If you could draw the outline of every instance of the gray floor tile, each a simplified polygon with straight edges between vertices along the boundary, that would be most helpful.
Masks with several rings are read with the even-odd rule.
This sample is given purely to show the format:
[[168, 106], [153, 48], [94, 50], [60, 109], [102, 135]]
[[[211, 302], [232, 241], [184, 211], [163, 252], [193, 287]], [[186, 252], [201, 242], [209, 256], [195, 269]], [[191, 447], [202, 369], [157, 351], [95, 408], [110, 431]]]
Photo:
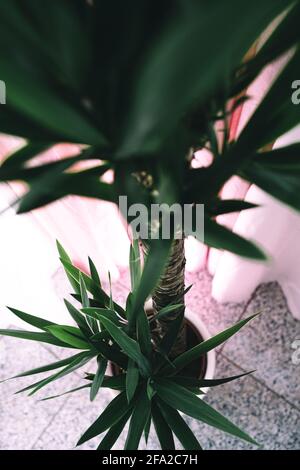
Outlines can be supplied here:
[[237, 304], [229, 303], [221, 305], [214, 300], [211, 295], [211, 285], [212, 279], [206, 270], [203, 270], [193, 275], [189, 274], [186, 275], [186, 286], [193, 284], [193, 286], [186, 296], [186, 303], [187, 307], [197, 313], [207, 327], [211, 335], [214, 335], [231, 326], [238, 321], [245, 307], [244, 303]]
[[[227, 384], [212, 389], [207, 393], [206, 401], [216, 409], [249, 434], [261, 444], [265, 450], [290, 449], [300, 449], [300, 412], [279, 396], [270, 391], [253, 377], [249, 376]], [[255, 449], [257, 448], [237, 439], [198, 422], [190, 418], [186, 418], [205, 449]], [[217, 369], [216, 376], [223, 377], [242, 373], [241, 369], [234, 365], [224, 356], [220, 354], [217, 361]]]
[[255, 319], [225, 345], [223, 352], [247, 370], [256, 369], [255, 376], [270, 388], [300, 409], [300, 365], [293, 364], [292, 357], [293, 352], [292, 345], [295, 340], [300, 338], [300, 323], [291, 316], [281, 289], [276, 283], [263, 285], [257, 290], [244, 315], [245, 316], [260, 311], [261, 315]]
[[[59, 413], [54, 418], [43, 434], [36, 441], [33, 446], [33, 449], [45, 450], [72, 449], [75, 447], [78, 440], [85, 431], [97, 418], [110, 401], [113, 399], [114, 395], [108, 390], [103, 389], [95, 401], [91, 403], [89, 399], [89, 391], [84, 389], [68, 396]], [[80, 447], [80, 449], [88, 449], [97, 447], [100, 438], [96, 438]], [[61, 398], [53, 399], [51, 403], [60, 402]], [[84, 382], [80, 379], [75, 386], [79, 386]]]
[[[0, 403], [0, 449], [29, 449], [40, 434], [47, 426], [51, 419], [58, 410], [61, 404], [59, 403], [39, 402], [45, 393], [50, 394], [56, 394], [65, 387], [73, 387], [75, 377], [69, 376], [48, 386], [44, 390], [29, 398], [26, 394], [21, 394], [15, 395], [16, 391], [43, 378], [43, 374], [9, 381], [0, 384], [0, 394], [1, 398]], [[0, 380], [2, 380], [26, 370], [34, 368], [51, 362], [55, 362], [56, 358], [46, 349], [38, 344], [23, 340], [23, 341], [13, 338], [3, 337], [0, 340], [1, 353], [0, 370]]]

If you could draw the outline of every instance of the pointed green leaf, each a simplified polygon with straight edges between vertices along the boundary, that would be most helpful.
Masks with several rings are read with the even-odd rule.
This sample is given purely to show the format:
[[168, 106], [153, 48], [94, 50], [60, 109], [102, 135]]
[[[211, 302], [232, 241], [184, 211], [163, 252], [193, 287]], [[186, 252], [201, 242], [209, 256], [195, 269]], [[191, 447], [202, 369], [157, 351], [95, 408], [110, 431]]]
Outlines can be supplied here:
[[178, 439], [181, 443], [184, 449], [189, 450], [202, 450], [201, 446], [193, 433], [185, 421], [180, 415], [176, 409], [172, 408], [165, 403], [158, 399], [157, 403], [163, 416], [170, 427]]
[[134, 450], [138, 449], [139, 443], [143, 432], [146, 425], [147, 425], [151, 410], [151, 403], [148, 399], [145, 389], [143, 389], [138, 396], [135, 403], [132, 415], [130, 422], [128, 433], [125, 445], [124, 450]]
[[255, 245], [250, 241], [243, 238], [237, 234], [229, 230], [225, 227], [206, 217], [205, 216], [204, 229], [204, 240], [205, 244], [215, 248], [227, 250], [240, 256], [260, 261], [264, 261], [267, 259], [265, 254]]
[[136, 391], [137, 386], [139, 381], [139, 371], [135, 363], [132, 359], [129, 359], [126, 377], [126, 394], [128, 402], [129, 403], [132, 399]]
[[45, 372], [63, 367], [69, 364], [75, 360], [80, 357], [82, 357], [82, 353], [78, 353], [78, 354], [61, 360], [50, 364], [33, 369], [27, 371], [19, 374], [11, 378], [16, 378], [23, 377], [31, 375], [33, 375]]
[[46, 401], [61, 397], [84, 389], [92, 387], [91, 386], [91, 384], [85, 384], [87, 385], [80, 386], [73, 389], [69, 390], [68, 391], [61, 394], [50, 396], [42, 399], [39, 401]]
[[88, 338], [92, 336], [94, 334], [93, 333], [88, 324], [83, 314], [72, 305], [68, 300], [64, 299], [64, 302], [71, 316], [77, 324], [80, 329], [84, 335]]
[[91, 277], [95, 283], [99, 285], [101, 288], [101, 283], [100, 278], [98, 272], [94, 263], [90, 257], [88, 257], [90, 272]]
[[102, 358], [98, 356], [98, 368], [91, 386], [90, 395], [90, 399], [92, 402], [95, 398], [103, 382], [105, 373], [107, 366], [107, 360]]
[[157, 284], [165, 266], [168, 260], [170, 250], [172, 244], [172, 240], [151, 240], [149, 251], [144, 267], [140, 282], [133, 296], [132, 313], [130, 317], [130, 325], [134, 324], [136, 317], [141, 309], [144, 308], [144, 304], [147, 298], [151, 293]]
[[85, 353], [81, 353], [83, 354], [77, 356], [74, 360], [60, 371], [53, 375], [46, 378], [35, 384], [34, 385], [34, 389], [31, 384], [30, 388], [33, 388], [29, 395], [33, 395], [34, 394], [43, 387], [54, 381], [59, 379], [69, 374], [82, 367], [93, 358], [93, 355]]
[[172, 377], [172, 381], [173, 381], [179, 385], [188, 387], [213, 387], [221, 385], [238, 379], [248, 375], [254, 372], [255, 371], [251, 371], [245, 373], [230, 377], [223, 378], [219, 379], [198, 379], [190, 377], [180, 376], [176, 376]]
[[137, 316], [137, 324], [136, 322], [137, 330], [137, 339], [141, 349], [142, 353], [149, 359], [151, 358], [152, 350], [151, 339], [151, 335], [149, 323], [147, 316], [147, 315], [144, 309], [141, 309]]
[[136, 341], [131, 338], [123, 331], [108, 319], [101, 315], [101, 321], [109, 332], [112, 337], [130, 358], [138, 364], [142, 372], [146, 375], [150, 375], [150, 365], [148, 361], [141, 352], [139, 345]]
[[26, 313], [16, 309], [10, 307], [6, 307], [19, 318], [29, 324], [37, 328], [44, 330], [49, 326], [55, 325], [56, 324], [52, 322]]
[[57, 338], [47, 333], [33, 332], [21, 330], [16, 330], [10, 329], [6, 330], [2, 329], [0, 331], [0, 335], [14, 337], [22, 339], [37, 341], [39, 342], [51, 344], [56, 346], [70, 348], [75, 347], [63, 341], [61, 341]]
[[[71, 265], [72, 265], [72, 261], [71, 259], [63, 247], [57, 239], [56, 241], [57, 247], [60, 258], [60, 259], [65, 261]], [[66, 273], [66, 274], [71, 285], [76, 293], [80, 293], [80, 287], [78, 282], [68, 271], [64, 265], [64, 269]]]
[[199, 398], [185, 388], [173, 383], [166, 379], [158, 379], [155, 383], [155, 387], [160, 398], [171, 407], [184, 413], [209, 425], [228, 433], [231, 434], [252, 444], [258, 445], [256, 441], [243, 431]]
[[229, 199], [225, 200], [220, 200], [220, 199], [213, 202], [209, 204], [207, 209], [210, 215], [215, 216], [216, 216], [229, 213], [238, 212], [258, 207], [257, 205], [243, 200], [234, 199], [230, 200]]
[[[174, 363], [177, 372], [193, 361], [197, 359], [202, 355], [206, 353], [215, 348], [226, 341], [236, 333], [244, 326], [250, 321], [258, 315], [258, 313], [240, 321], [233, 326], [214, 336], [206, 340], [187, 351], [175, 358]], [[174, 374], [174, 371], [168, 367], [167, 367], [161, 371], [161, 374], [169, 373]]]
[[[72, 333], [71, 327], [62, 326], [58, 325], [55, 325], [47, 327], [47, 330], [56, 338], [76, 348], [81, 349], [91, 349], [91, 345], [86, 341], [78, 336], [73, 334]], [[76, 330], [80, 332], [81, 333], [79, 329]]]
[[170, 427], [163, 416], [159, 408], [156, 403], [156, 400], [153, 400], [151, 407], [151, 411], [156, 433], [158, 437], [162, 450], [175, 450], [175, 445], [173, 436], [172, 431]]
[[144, 431], [144, 436], [146, 444], [147, 446], [148, 442], [149, 436], [151, 425], [151, 421], [152, 421], [151, 417], [151, 413], [150, 412], [148, 419], [148, 420], [145, 426]]
[[127, 422], [131, 414], [131, 410], [127, 413], [118, 421], [111, 427], [100, 443], [97, 449], [98, 450], [110, 450], [117, 441]]
[[131, 287], [132, 292], [135, 290], [138, 285], [140, 281], [141, 275], [141, 261], [140, 257], [139, 244], [138, 240], [134, 239], [132, 244], [130, 247], [130, 258], [129, 265], [130, 269]]
[[[85, 282], [81, 273], [79, 275], [80, 291], [82, 307], [85, 308], [89, 308], [90, 306], [88, 295], [86, 287]], [[99, 331], [98, 323], [95, 319], [88, 316], [87, 318], [86, 316], [86, 320], [90, 328], [94, 334], [98, 333]]]
[[299, 196], [300, 186], [299, 169], [298, 171], [293, 168], [289, 169], [267, 167], [253, 162], [241, 172], [242, 177], [255, 184], [272, 196], [295, 209], [299, 211], [300, 209], [300, 203]]
[[52, 144], [46, 143], [42, 143], [30, 142], [19, 149], [12, 153], [10, 153], [2, 163], [1, 166], [1, 172], [4, 168], [6, 170], [15, 168], [23, 165], [29, 160], [46, 151], [51, 148]]
[[98, 418], [87, 430], [82, 436], [79, 440], [77, 444], [78, 446], [102, 433], [115, 424], [130, 410], [132, 406], [129, 406], [127, 402], [126, 394], [127, 393], [123, 392], [113, 399]]

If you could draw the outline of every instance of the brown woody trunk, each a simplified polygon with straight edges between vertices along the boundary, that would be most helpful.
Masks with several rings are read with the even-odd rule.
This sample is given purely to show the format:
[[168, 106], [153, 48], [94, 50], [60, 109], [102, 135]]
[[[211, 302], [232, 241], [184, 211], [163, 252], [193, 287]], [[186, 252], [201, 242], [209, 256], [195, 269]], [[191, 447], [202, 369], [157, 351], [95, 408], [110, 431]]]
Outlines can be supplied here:
[[[172, 303], [180, 304], [184, 304], [184, 294], [185, 285], [184, 281], [185, 263], [184, 239], [174, 240], [171, 250], [169, 261], [162, 277], [153, 294], [153, 306], [155, 314], [168, 305]], [[167, 332], [170, 324], [173, 321], [185, 311], [185, 305], [177, 310], [168, 314], [167, 316], [157, 321], [157, 332], [160, 338]], [[186, 350], [186, 330], [184, 322], [183, 322], [175, 345], [170, 353], [173, 358]]]

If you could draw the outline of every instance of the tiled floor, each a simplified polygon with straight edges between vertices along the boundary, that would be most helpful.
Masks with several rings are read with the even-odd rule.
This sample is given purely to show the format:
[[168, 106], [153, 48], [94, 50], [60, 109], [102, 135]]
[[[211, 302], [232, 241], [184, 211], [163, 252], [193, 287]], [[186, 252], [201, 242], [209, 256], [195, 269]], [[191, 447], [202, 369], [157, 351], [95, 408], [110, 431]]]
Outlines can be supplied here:
[[[254, 437], [266, 449], [300, 449], [300, 365], [291, 359], [295, 351], [292, 346], [296, 339], [300, 339], [300, 323], [293, 319], [289, 312], [280, 287], [274, 283], [260, 286], [246, 304], [219, 305], [210, 296], [210, 276], [204, 271], [192, 276], [187, 276], [187, 285], [193, 283], [193, 287], [187, 296], [187, 303], [190, 309], [197, 310], [212, 333], [219, 331], [242, 318], [258, 311], [263, 313], [236, 336], [218, 350], [216, 376], [232, 375], [255, 369], [253, 374], [238, 381], [211, 390], [206, 397], [207, 401]], [[89, 401], [88, 392], [84, 390], [75, 394], [40, 403], [36, 397], [29, 398], [25, 395], [13, 395], [14, 392], [31, 381], [24, 379], [5, 382], [0, 385], [0, 449], [73, 449], [81, 433], [97, 418], [104, 406], [112, 399], [111, 391], [104, 391], [92, 405]], [[52, 361], [59, 355], [55, 347], [46, 348], [35, 343], [0, 337], [0, 380], [22, 371]], [[244, 449], [252, 447], [245, 444], [191, 419], [187, 418], [191, 426], [205, 449]], [[40, 398], [54, 394], [82, 383], [80, 372], [56, 382], [40, 393]], [[128, 278], [125, 273], [120, 283], [113, 288], [120, 300], [124, 300]], [[148, 448], [157, 449], [158, 443], [151, 432]], [[82, 448], [95, 448], [97, 444], [94, 440], [85, 444]], [[124, 442], [124, 436], [119, 439], [116, 448], [121, 449]]]

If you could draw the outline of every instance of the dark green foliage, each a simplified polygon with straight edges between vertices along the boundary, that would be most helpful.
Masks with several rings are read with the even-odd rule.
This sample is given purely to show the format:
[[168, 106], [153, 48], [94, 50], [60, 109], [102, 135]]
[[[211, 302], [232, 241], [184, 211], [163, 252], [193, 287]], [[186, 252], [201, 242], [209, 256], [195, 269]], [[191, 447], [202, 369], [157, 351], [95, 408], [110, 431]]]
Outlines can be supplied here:
[[[180, 441], [185, 449], [192, 450], [202, 448], [178, 411], [180, 411], [250, 442], [254, 442], [249, 436], [197, 397], [203, 387], [214, 387], [241, 377], [241, 376], [210, 380], [197, 379], [193, 377], [182, 375], [182, 369], [188, 364], [227, 340], [248, 322], [253, 316], [241, 321], [236, 325], [187, 351], [171, 362], [170, 351], [176, 339], [183, 317], [177, 318], [161, 341], [158, 352], [154, 349], [150, 334], [151, 316], [147, 316], [142, 306], [137, 313], [136, 320], [131, 329], [126, 318], [130, 318], [132, 311], [132, 303], [127, 300], [128, 310], [124, 311], [124, 319], [120, 317], [117, 310], [109, 308], [117, 304], [107, 301], [103, 308], [87, 307], [89, 303], [85, 286], [93, 287], [94, 299], [100, 303], [103, 299], [103, 291], [95, 276], [96, 269], [91, 260], [95, 281], [75, 268], [76, 277], [81, 285], [81, 304], [78, 308], [66, 301], [66, 307], [77, 326], [58, 325], [11, 308], [9, 309], [24, 321], [42, 331], [38, 332], [31, 332], [19, 330], [0, 330], [0, 334], [44, 342], [79, 351], [68, 358], [21, 373], [13, 378], [35, 375], [55, 370], [55, 373], [22, 389], [18, 393], [28, 391], [31, 396], [42, 388], [82, 367], [92, 360], [97, 361], [97, 370], [95, 374], [86, 374], [87, 383], [74, 389], [62, 392], [59, 396], [87, 388], [90, 393], [90, 400], [96, 399], [102, 388], [110, 388], [119, 392], [117, 396], [83, 435], [79, 441], [80, 444], [106, 431], [106, 434], [99, 445], [99, 449], [108, 449], [112, 447], [130, 418], [130, 422], [125, 449], [137, 449], [142, 435], [148, 436], [150, 423], [153, 422], [163, 450], [174, 448], [173, 433]], [[135, 278], [134, 286], [128, 297], [136, 296], [144, 275], [141, 267], [131, 255], [131, 271], [142, 272], [141, 276]], [[144, 294], [148, 298], [161, 272], [162, 266], [158, 264], [148, 275], [150, 279]], [[105, 375], [109, 360], [119, 367], [119, 375], [112, 377]], [[69, 261], [67, 273], [73, 272], [70, 268], [71, 260], [62, 246], [58, 244], [59, 254]], [[97, 322], [98, 334], [92, 334], [90, 320]], [[166, 316], [174, 310], [170, 306], [161, 313]], [[45, 397], [45, 401], [57, 397]], [[72, 287], [74, 278], [70, 277]]]
[[[152, 203], [205, 204], [205, 244], [261, 261], [266, 257], [258, 247], [216, 223], [216, 215], [243, 210], [255, 210], [255, 206], [241, 201], [219, 201], [219, 190], [234, 175], [239, 175], [295, 209], [300, 210], [299, 196], [300, 156], [298, 144], [279, 150], [264, 152], [263, 147], [300, 123], [300, 107], [291, 103], [291, 83], [298, 77], [300, 61], [300, 3], [292, 0], [263, 0], [256, 2], [233, 0], [123, 0], [52, 0], [48, 3], [37, 0], [12, 0], [0, 3], [0, 79], [7, 83], [7, 105], [0, 107], [0, 132], [24, 137], [28, 141], [24, 147], [8, 157], [0, 168], [0, 182], [22, 180], [30, 187], [19, 203], [18, 212], [27, 212], [71, 194], [97, 198], [117, 203], [120, 195], [128, 196], [128, 204], [142, 202], [149, 208]], [[198, 397], [202, 387], [214, 387], [238, 377], [207, 381], [185, 376], [183, 367], [228, 339], [252, 318], [246, 319], [229, 329], [185, 352], [172, 361], [169, 357], [183, 320], [181, 315], [172, 324], [154, 352], [150, 331], [153, 319], [146, 316], [144, 304], [155, 288], [168, 261], [172, 240], [150, 241], [145, 267], [141, 268], [138, 245], [134, 244], [130, 253], [131, 290], [124, 309], [102, 288], [96, 266], [89, 260], [90, 276], [76, 268], [62, 246], [58, 244], [60, 258], [79, 306], [66, 302], [66, 306], [77, 327], [59, 325], [14, 309], [13, 313], [40, 331], [0, 330], [0, 334], [46, 343], [70, 349], [75, 354], [67, 359], [19, 374], [32, 375], [57, 369], [56, 373], [22, 389], [32, 394], [53, 381], [80, 368], [92, 360], [97, 360], [97, 372], [86, 376], [88, 383], [65, 394], [87, 387], [91, 400], [96, 399], [104, 386], [120, 392], [81, 438], [80, 444], [106, 431], [98, 449], [111, 449], [129, 420], [126, 449], [137, 449], [143, 432], [147, 436], [152, 421], [163, 449], [174, 449], [173, 433], [186, 449], [201, 448], [179, 411], [252, 443], [252, 439]], [[223, 147], [218, 147], [214, 125], [221, 120], [226, 131], [225, 113], [229, 99], [236, 96], [255, 79], [264, 66], [292, 47], [294, 53], [238, 139], [230, 143], [226, 132]], [[35, 156], [61, 141], [82, 144], [81, 153], [66, 160], [34, 166], [28, 165]], [[242, 64], [243, 58], [253, 43], [275, 17], [291, 8], [254, 59]], [[208, 168], [192, 169], [188, 158], [194, 151], [206, 147], [212, 150], [213, 162]], [[69, 171], [73, 163], [95, 160], [96, 167], [77, 172]], [[110, 378], [104, 375], [109, 360], [119, 368], [120, 376]], [[176, 302], [159, 312], [156, 318], [165, 317], [181, 306]], [[114, 170], [115, 177], [113, 183], [105, 183], [101, 178], [108, 169]], [[151, 184], [145, 185], [136, 175], [149, 175]], [[239, 103], [252, 97], [238, 98]]]

